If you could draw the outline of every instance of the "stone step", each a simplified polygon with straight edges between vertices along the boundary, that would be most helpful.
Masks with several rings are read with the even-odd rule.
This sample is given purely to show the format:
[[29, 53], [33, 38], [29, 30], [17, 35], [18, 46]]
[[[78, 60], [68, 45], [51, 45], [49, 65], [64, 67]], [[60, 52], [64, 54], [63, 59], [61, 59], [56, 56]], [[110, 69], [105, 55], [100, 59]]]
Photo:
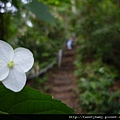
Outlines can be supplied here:
[[70, 71], [74, 71], [75, 69], [75, 67], [63, 66], [65, 67], [61, 67], [60, 70], [67, 71], [67, 72]]
[[61, 80], [55, 79], [57, 80], [53, 80], [53, 85], [58, 86], [63, 86], [72, 84], [72, 81], [69, 79]]
[[55, 80], [53, 81], [58, 80], [63, 81], [68, 80], [72, 80], [73, 76], [68, 74], [69, 75], [65, 74], [67, 75], [55, 75], [51, 76], [51, 79], [54, 79], [51, 81]]
[[63, 54], [66, 54], [75, 53], [75, 50], [71, 49], [73, 50], [64, 49], [66, 50], [63, 50]]
[[75, 68], [75, 65], [70, 63], [65, 62], [61, 64], [61, 68], [63, 69], [67, 67], [68, 68], [72, 69]]
[[69, 92], [73, 91], [73, 85], [68, 85], [64, 86], [53, 86], [51, 90], [53, 93], [62, 93]]
[[74, 96], [73, 92], [69, 93], [68, 95], [68, 93], [64, 94], [66, 93], [56, 94], [53, 93], [52, 95], [54, 99], [55, 97], [55, 99], [63, 101], [63, 100], [67, 100], [71, 99], [72, 96]]
[[75, 57], [74, 53], [64, 53], [63, 55], [63, 59], [65, 57], [66, 58], [71, 57], [71, 59], [74, 55]]
[[73, 57], [64, 58], [63, 56], [62, 61], [62, 62], [67, 61], [73, 63], [74, 60]]

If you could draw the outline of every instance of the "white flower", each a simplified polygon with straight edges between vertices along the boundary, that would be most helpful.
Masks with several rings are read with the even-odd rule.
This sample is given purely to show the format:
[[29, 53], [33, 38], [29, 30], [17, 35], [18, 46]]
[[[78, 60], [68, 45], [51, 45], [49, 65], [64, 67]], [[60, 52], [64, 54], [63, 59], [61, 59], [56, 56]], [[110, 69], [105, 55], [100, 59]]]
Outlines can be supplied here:
[[26, 83], [26, 75], [25, 73], [29, 71], [32, 67], [34, 63], [34, 60], [32, 52], [25, 48], [20, 47], [14, 50], [13, 49], [9, 44], [1, 40], [0, 41], [0, 80], [4, 85], [7, 88], [15, 92], [18, 92], [22, 90]]

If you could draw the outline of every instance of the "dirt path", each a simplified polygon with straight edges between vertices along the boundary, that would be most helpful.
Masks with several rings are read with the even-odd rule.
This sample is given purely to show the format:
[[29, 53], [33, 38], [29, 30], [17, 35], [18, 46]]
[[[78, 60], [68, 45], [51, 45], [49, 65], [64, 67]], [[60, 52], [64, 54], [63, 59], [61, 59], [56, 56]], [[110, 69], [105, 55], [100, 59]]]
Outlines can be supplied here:
[[65, 49], [63, 52], [62, 64], [61, 67], [56, 66], [56, 67], [49, 72], [49, 79], [48, 84], [51, 86], [49, 91], [48, 93], [52, 95], [55, 99], [61, 100], [62, 102], [66, 104], [70, 107], [75, 110], [76, 113], [80, 113], [79, 106], [79, 101], [78, 96], [75, 89], [76, 89], [76, 79], [73, 73], [75, 69], [75, 67], [73, 63], [75, 59], [75, 51], [73, 50], [69, 50]]

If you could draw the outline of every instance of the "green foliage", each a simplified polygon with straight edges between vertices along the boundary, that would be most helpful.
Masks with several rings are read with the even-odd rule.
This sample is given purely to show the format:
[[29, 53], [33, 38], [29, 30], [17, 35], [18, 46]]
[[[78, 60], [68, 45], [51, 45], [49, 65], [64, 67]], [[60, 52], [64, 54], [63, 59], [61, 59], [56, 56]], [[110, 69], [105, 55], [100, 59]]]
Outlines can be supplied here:
[[[70, 4], [72, 2], [69, 0], [63, 0], [61, 3], [61, 0], [39, 0], [45, 3], [46, 4], [59, 7], [66, 3], [66, 4]], [[65, 6], [64, 5], [64, 7], [65, 7]]]
[[79, 78], [78, 83], [78, 88], [80, 92], [79, 99], [80, 97], [80, 104], [83, 110], [88, 113], [118, 113], [120, 109], [120, 104], [118, 104], [119, 100], [119, 98], [120, 90], [115, 91], [113, 90], [112, 89], [113, 86], [116, 87], [118, 86], [114, 86], [115, 80], [118, 76], [118, 74], [115, 68], [102, 63], [100, 60], [98, 60], [91, 62], [87, 62], [83, 63], [79, 61], [76, 61], [76, 65], [78, 68], [75, 72], [76, 76]]
[[[119, 106], [120, 108], [119, 99], [119, 81], [115, 79], [119, 79], [118, 72], [117, 74], [116, 70], [120, 70], [120, 36], [120, 8], [119, 10], [120, 5], [118, 0], [95, 0], [81, 0], [75, 1], [74, 7], [75, 7], [77, 11], [74, 15], [72, 9], [72, 4], [71, 0], [38, 0], [34, 0], [28, 4], [23, 5], [21, 1], [12, 0], [11, 3], [18, 9], [17, 13], [0, 14], [0, 25], [1, 23], [0, 32], [0, 38], [6, 40], [15, 47], [22, 46], [28, 48], [33, 52], [35, 60], [34, 66], [30, 73], [30, 74], [34, 74], [39, 71], [43, 68], [47, 66], [54, 58], [57, 54], [57, 52], [62, 46], [65, 40], [69, 37], [72, 32], [76, 32], [77, 37], [78, 39], [77, 43], [78, 53], [76, 63], [77, 69], [75, 73], [78, 78], [78, 89], [80, 92], [80, 103], [83, 110], [87, 113], [120, 113]], [[47, 78], [37, 78], [33, 80], [42, 87]], [[27, 23], [28, 21], [32, 23], [32, 28]], [[118, 86], [114, 84], [118, 82]], [[1, 0], [5, 3], [7, 1]], [[55, 15], [55, 20], [54, 18], [52, 15]], [[52, 27], [55, 23], [57, 24]], [[48, 10], [48, 5], [50, 5]], [[10, 97], [6, 99], [11, 99]], [[115, 90], [112, 88], [115, 87]]]
[[[18, 9], [17, 13], [2, 14], [2, 18], [0, 15], [0, 22], [1, 26], [0, 30], [0, 39], [6, 40], [9, 43], [15, 48], [21, 46], [21, 47], [25, 47], [29, 49], [33, 52], [35, 60], [35, 63], [33, 69], [27, 75], [31, 74], [33, 75], [39, 72], [51, 62], [56, 56], [58, 51], [62, 46], [64, 42], [65, 38], [64, 25], [61, 25], [61, 20], [58, 19], [57, 24], [57, 26], [52, 26], [55, 25], [55, 20], [47, 6], [38, 1], [34, 0], [28, 4], [23, 5], [20, 1], [14, 1], [12, 0], [12, 5], [13, 5]], [[20, 92], [18, 93], [14, 93], [6, 89], [1, 86], [0, 89], [1, 90], [0, 95], [0, 113], [3, 114], [56, 114], [73, 114], [74, 112], [73, 110], [61, 102], [52, 98], [50, 95], [44, 94], [42, 92], [26, 87]], [[36, 88], [42, 90], [41, 86], [43, 86], [44, 82], [47, 81], [47, 77], [39, 78], [39, 77], [33, 80], [35, 85], [37, 84]], [[30, 26], [26, 23], [29, 22], [33, 25], [31, 26]], [[47, 85], [44, 89], [48, 89]]]
[[[53, 16], [51, 14], [49, 8], [48, 10], [48, 6], [38, 1], [34, 0], [32, 0], [34, 1], [24, 5], [19, 1], [12, 1], [12, 4], [15, 5], [18, 10], [18, 12], [14, 14], [3, 14], [2, 19], [0, 16], [0, 20], [2, 20], [1, 24], [3, 24], [1, 27], [0, 38], [7, 41], [9, 43], [15, 48], [21, 46], [25, 47], [29, 49], [33, 52], [35, 60], [35, 63], [32, 71], [31, 74], [38, 72], [49, 64], [57, 55], [59, 48], [61, 48], [64, 42], [65, 38], [60, 36], [65, 36], [64, 28], [63, 24], [62, 26], [59, 19], [57, 22], [57, 26], [53, 26], [51, 25], [55, 24], [55, 20]], [[31, 21], [32, 27], [28, 26], [27, 24], [28, 20], [30, 23]], [[16, 5], [20, 4], [19, 5], [19, 6]], [[21, 9], [20, 7], [21, 5]]]
[[[38, 77], [33, 80], [31, 80], [31, 82], [32, 88], [39, 89], [44, 92], [47, 92], [49, 90], [50, 86], [49, 85], [45, 85], [45, 84], [48, 80], [48, 76], [46, 74], [44, 75], [40, 75], [42, 76], [38, 78]], [[29, 83], [29, 80], [28, 81]]]
[[[80, 19], [77, 21], [79, 22], [78, 31], [81, 35], [82, 33], [81, 40], [82, 38], [85, 42], [86, 48], [86, 54], [95, 55], [97, 58], [100, 57], [106, 62], [113, 63], [119, 68], [120, 67], [120, 63], [118, 61], [120, 60], [120, 56], [119, 51], [120, 50], [118, 46], [120, 45], [120, 37], [119, 30], [120, 26], [119, 22], [120, 18], [120, 14], [119, 3], [118, 5], [117, 1], [111, 1], [109, 0], [105, 1], [103, 0], [99, 1], [95, 1], [91, 0], [87, 1], [81, 0], [80, 8]], [[88, 52], [89, 50], [89, 54]]]
[[52, 100], [52, 96], [42, 93], [40, 91], [26, 87], [20, 92], [19, 93], [15, 93], [9, 90], [2, 86], [0, 86], [0, 110], [3, 115], [3, 113], [18, 114], [39, 114], [54, 114], [52, 113], [61, 114], [71, 114], [75, 112], [70, 108], [68, 107], [63, 103], [57, 100], [53, 99]]
[[106, 1], [102, 0], [98, 1], [89, 0], [89, 1], [85, 0], [81, 0], [80, 3], [80, 9], [78, 15], [80, 16], [78, 20], [78, 24], [76, 27], [78, 31], [76, 32], [79, 36], [79, 38], [77, 42], [77, 53], [78, 53], [76, 62], [75, 63], [77, 67], [77, 69], [75, 73], [78, 78], [78, 89], [80, 93], [80, 103], [82, 108], [85, 112], [86, 113], [119, 113], [120, 109], [119, 98], [120, 91], [119, 86], [119, 80], [120, 78], [118, 72], [119, 74], [120, 66], [120, 54], [119, 50], [120, 50], [118, 46], [120, 46], [120, 37], [119, 30], [120, 26], [119, 22], [120, 18], [120, 11], [118, 2], [114, 0], [112, 1], [108, 0]]

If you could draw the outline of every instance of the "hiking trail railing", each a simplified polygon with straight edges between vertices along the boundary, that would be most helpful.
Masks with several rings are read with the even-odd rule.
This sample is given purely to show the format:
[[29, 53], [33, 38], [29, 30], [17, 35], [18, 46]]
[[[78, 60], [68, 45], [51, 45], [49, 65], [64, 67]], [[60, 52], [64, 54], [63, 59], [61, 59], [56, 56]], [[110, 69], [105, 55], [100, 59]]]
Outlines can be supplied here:
[[65, 48], [66, 42], [67, 41], [65, 41], [61, 49], [59, 49], [56, 56], [50, 64], [49, 64], [44, 68], [38, 72], [37, 72], [34, 74], [28, 75], [28, 80], [30, 80], [39, 76], [43, 74], [53, 67], [55, 64], [58, 64], [58, 67], [61, 67], [62, 61], [63, 49]]

